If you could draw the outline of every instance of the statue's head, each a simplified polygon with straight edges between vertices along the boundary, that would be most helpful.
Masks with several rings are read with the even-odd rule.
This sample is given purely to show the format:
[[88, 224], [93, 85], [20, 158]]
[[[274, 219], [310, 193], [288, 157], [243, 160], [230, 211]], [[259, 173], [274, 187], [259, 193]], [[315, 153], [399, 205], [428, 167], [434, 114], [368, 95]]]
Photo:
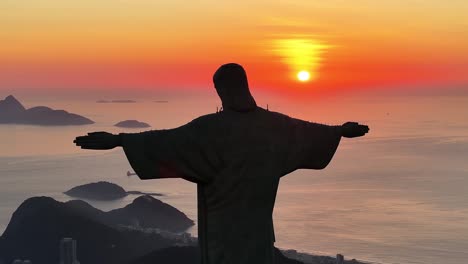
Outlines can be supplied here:
[[218, 94], [222, 101], [223, 108], [241, 112], [250, 111], [257, 107], [256, 103], [249, 90], [247, 76], [245, 71], [241, 65], [234, 63], [228, 63], [220, 66], [213, 76], [214, 85]]

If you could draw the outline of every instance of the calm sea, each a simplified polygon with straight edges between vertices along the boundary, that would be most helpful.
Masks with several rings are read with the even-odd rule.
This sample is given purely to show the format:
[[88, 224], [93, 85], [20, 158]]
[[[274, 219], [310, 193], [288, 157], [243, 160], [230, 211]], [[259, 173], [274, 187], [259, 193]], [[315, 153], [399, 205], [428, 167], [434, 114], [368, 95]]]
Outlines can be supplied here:
[[[372, 128], [368, 137], [357, 139], [343, 139], [338, 151], [329, 167], [322, 171], [300, 170], [282, 178], [274, 213], [277, 247], [311, 253], [333, 255], [340, 252], [346, 257], [382, 263], [437, 263], [452, 264], [467, 263], [468, 256], [468, 96], [425, 96], [382, 96], [378, 97], [336, 99], [328, 98], [293, 103], [291, 98], [265, 97], [257, 102], [262, 106], [269, 104], [270, 110], [282, 112], [303, 119], [331, 124], [338, 124], [351, 120], [367, 123]], [[214, 112], [218, 103], [214, 98], [173, 98], [167, 103], [152, 102], [168, 98], [152, 98], [136, 99], [137, 103], [99, 104], [92, 100], [67, 100], [20, 98], [27, 107], [45, 105], [85, 115], [97, 122], [93, 125], [74, 127], [41, 127], [22, 125], [0, 125], [0, 233], [5, 229], [14, 211], [27, 197], [45, 195], [64, 202], [70, 198], [61, 193], [75, 185], [104, 180], [116, 183], [128, 190], [166, 193], [161, 199], [185, 212], [191, 219], [196, 219], [196, 187], [185, 181], [172, 179], [145, 181], [125, 175], [131, 169], [121, 149], [97, 152], [77, 149], [72, 143], [73, 137], [92, 131], [123, 131], [112, 126], [124, 119], [136, 119], [150, 123], [154, 129], [177, 127], [200, 115]], [[131, 202], [137, 196], [129, 196], [121, 200], [110, 202], [88, 201], [93, 205], [104, 210], [121, 207]], [[189, 231], [196, 236], [196, 226]]]

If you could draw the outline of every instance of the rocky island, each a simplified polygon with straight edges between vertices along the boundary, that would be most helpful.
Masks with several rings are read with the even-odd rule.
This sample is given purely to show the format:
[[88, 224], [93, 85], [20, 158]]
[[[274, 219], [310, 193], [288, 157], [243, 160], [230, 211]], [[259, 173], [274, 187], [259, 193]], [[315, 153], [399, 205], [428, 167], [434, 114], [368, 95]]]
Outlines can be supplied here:
[[127, 128], [146, 128], [150, 127], [150, 125], [144, 122], [142, 122], [135, 120], [124, 120], [126, 121], [122, 121], [115, 124], [114, 126], [118, 127]]
[[62, 110], [55, 110], [45, 106], [39, 106], [26, 109], [14, 96], [10, 95], [3, 100], [0, 100], [0, 124], [24, 124], [33, 125], [54, 126], [77, 125], [82, 125], [93, 124], [93, 121], [85, 117]]
[[138, 191], [127, 191], [119, 185], [112, 183], [104, 181], [99, 181], [101, 182], [90, 183], [74, 187], [69, 190], [63, 193], [72, 197], [85, 199], [92, 200], [114, 200], [123, 198], [129, 195], [141, 195], [164, 196], [159, 193], [149, 193]]
[[97, 100], [96, 103], [136, 103], [136, 101], [134, 100], [122, 99], [124, 100], [108, 100], [100, 99], [102, 100]]
[[72, 197], [88, 199], [93, 200], [114, 200], [122, 198], [127, 196], [127, 192], [120, 186], [116, 184], [103, 181], [98, 182], [86, 184], [77, 186], [72, 188], [64, 193], [65, 194]]

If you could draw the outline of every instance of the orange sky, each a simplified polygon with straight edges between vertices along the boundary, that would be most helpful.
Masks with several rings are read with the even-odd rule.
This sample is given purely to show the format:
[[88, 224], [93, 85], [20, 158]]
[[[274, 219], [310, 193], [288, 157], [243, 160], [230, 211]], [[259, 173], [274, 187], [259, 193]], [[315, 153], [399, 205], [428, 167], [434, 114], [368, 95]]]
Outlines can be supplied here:
[[[359, 89], [393, 89], [397, 87], [451, 86], [468, 84], [468, 1], [407, 0], [379, 1], [366, 0], [354, 1], [314, 1], [306, 0], [272, 1], [255, 0], [247, 1], [229, 1], [71, 0], [2, 0], [0, 6], [0, 90], [23, 89], [164, 89], [211, 87], [211, 75], [221, 63], [238, 62], [246, 67], [252, 85], [258, 88], [283, 92], [305, 92], [320, 93]], [[310, 71], [312, 78], [309, 82], [299, 83], [295, 76], [300, 69]]]

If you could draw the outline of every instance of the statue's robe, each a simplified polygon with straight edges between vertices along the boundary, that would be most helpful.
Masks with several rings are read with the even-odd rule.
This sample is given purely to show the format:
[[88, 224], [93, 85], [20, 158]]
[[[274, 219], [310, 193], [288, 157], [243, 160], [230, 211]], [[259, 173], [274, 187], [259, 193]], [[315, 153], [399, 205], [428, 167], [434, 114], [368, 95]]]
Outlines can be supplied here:
[[341, 136], [340, 127], [317, 124], [296, 119], [260, 108], [246, 112], [225, 111], [200, 117], [185, 125], [174, 129], [150, 131], [132, 134], [122, 134], [123, 147], [130, 164], [141, 179], [174, 178], [182, 178], [198, 184], [198, 232], [203, 264], [274, 264], [274, 237], [272, 215], [280, 177], [300, 168], [319, 169], [325, 168], [332, 158], [340, 141]]

